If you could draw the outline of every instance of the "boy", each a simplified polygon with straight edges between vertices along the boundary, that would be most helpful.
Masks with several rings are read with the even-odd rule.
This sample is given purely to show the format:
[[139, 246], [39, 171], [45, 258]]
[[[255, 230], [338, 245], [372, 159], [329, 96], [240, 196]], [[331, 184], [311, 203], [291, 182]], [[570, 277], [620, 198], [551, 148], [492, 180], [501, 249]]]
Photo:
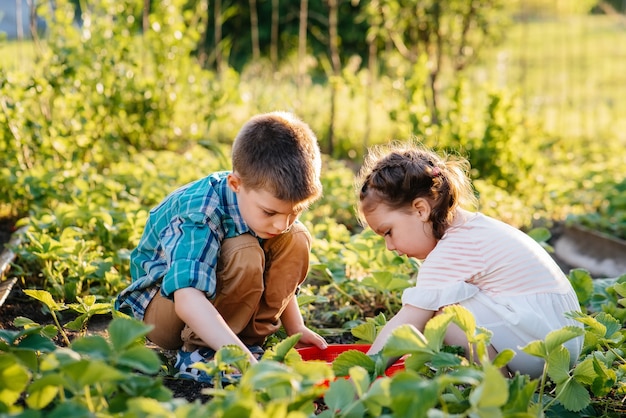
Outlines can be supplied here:
[[309, 126], [290, 113], [272, 112], [252, 117], [240, 130], [232, 145], [232, 171], [217, 172], [180, 188], [172, 193], [151, 211], [140, 243], [131, 255], [132, 284], [118, 295], [115, 309], [130, 310], [135, 317], [154, 326], [147, 338], [164, 349], [178, 349], [176, 367], [183, 376], [210, 381], [210, 377], [190, 366], [198, 361], [209, 360], [221, 346], [232, 344], [242, 347], [252, 364], [263, 351], [260, 347], [268, 336], [277, 331], [282, 324], [289, 335], [301, 333], [300, 344], [326, 348], [324, 338], [305, 327], [295, 295], [308, 272], [311, 238], [307, 230], [298, 220], [299, 215], [322, 194], [320, 181], [321, 159], [316, 137]]

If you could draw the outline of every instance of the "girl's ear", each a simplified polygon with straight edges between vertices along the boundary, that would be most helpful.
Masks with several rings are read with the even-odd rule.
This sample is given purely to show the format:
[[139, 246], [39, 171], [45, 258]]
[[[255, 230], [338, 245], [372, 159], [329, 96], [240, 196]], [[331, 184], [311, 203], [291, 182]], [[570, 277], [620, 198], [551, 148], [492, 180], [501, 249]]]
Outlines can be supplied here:
[[238, 193], [242, 183], [240, 177], [235, 173], [233, 172], [227, 175], [227, 182], [229, 187], [233, 192]]
[[412, 206], [419, 219], [423, 222], [428, 222], [430, 218], [431, 207], [429, 203], [426, 199], [422, 198], [417, 198], [412, 202]]

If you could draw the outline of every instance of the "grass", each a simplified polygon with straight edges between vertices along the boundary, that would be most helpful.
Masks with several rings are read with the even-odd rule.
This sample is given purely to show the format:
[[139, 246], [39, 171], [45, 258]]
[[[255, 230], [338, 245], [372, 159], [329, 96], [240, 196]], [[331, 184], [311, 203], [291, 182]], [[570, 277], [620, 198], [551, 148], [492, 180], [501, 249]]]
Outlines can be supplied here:
[[603, 16], [579, 16], [552, 20], [532, 21], [517, 24], [508, 32], [507, 41], [486, 57], [480, 69], [475, 72], [475, 76], [494, 81], [497, 86], [518, 90], [529, 115], [535, 115], [543, 120], [548, 131], [567, 137], [582, 136], [602, 141], [604, 137], [614, 137], [626, 145], [626, 18]]

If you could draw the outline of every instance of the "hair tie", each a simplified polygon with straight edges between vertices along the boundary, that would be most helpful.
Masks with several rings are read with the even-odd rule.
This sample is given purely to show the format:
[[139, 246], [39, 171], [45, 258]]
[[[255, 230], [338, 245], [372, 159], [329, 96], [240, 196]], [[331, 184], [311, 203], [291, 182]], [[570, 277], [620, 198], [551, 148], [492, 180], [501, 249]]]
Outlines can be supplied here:
[[438, 177], [442, 174], [440, 168], [435, 166], [436, 167], [433, 167], [431, 171], [432, 175], [433, 178]]

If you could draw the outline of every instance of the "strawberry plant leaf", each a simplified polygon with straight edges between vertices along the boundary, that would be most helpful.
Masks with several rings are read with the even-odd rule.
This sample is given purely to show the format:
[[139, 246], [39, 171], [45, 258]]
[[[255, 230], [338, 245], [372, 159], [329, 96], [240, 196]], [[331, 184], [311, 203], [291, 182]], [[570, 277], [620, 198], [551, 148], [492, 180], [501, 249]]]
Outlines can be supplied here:
[[289, 336], [284, 339], [277, 344], [270, 350], [273, 355], [271, 358], [272, 359], [279, 362], [283, 362], [291, 351], [296, 345], [301, 337], [300, 333]]
[[568, 350], [561, 346], [559, 348], [552, 350], [549, 354], [547, 361], [547, 372], [550, 377], [557, 385], [562, 384], [568, 379], [570, 378], [570, 355]]
[[28, 388], [26, 402], [29, 407], [39, 410], [44, 408], [52, 402], [59, 392], [60, 388], [64, 387], [65, 381], [61, 375], [57, 373], [51, 373], [53, 374], [48, 374], [34, 381]]
[[357, 394], [359, 398], [363, 397], [369, 388], [371, 383], [370, 376], [366, 369], [359, 366], [355, 366], [349, 369], [349, 375], [351, 379], [354, 384]]
[[0, 355], [0, 402], [8, 407], [14, 405], [20, 397], [22, 392], [27, 386], [30, 380], [30, 372], [11, 354]]
[[115, 368], [100, 360], [81, 359], [81, 360], [65, 365], [61, 368], [62, 372], [72, 380], [80, 388], [84, 386], [93, 385], [97, 383], [103, 383], [109, 381], [119, 381], [125, 379], [126, 375]]
[[351, 414], [347, 414], [346, 411], [355, 401], [356, 395], [356, 391], [352, 382], [346, 379], [338, 379], [330, 384], [329, 388], [325, 394], [324, 398], [325, 402], [329, 409], [333, 413], [332, 417], [337, 412], [342, 412], [340, 416], [345, 417], [351, 416], [358, 417], [363, 417], [364, 411], [362, 405], [359, 412], [358, 408], [353, 408]]
[[412, 373], [402, 373], [393, 377], [390, 386], [390, 392], [391, 398], [389, 402], [393, 409], [394, 415], [398, 417], [426, 417], [430, 409], [436, 406], [439, 399], [439, 394], [440, 386], [437, 379], [429, 380]]
[[430, 361], [430, 365], [438, 369], [448, 368], [460, 366], [463, 360], [458, 356], [454, 354], [445, 352], [436, 352], [432, 357]]
[[581, 305], [586, 305], [591, 298], [594, 292], [594, 287], [593, 280], [590, 274], [587, 270], [581, 269], [572, 269], [569, 274], [568, 277], [576, 293], [578, 299]]
[[107, 359], [111, 356], [112, 352], [110, 345], [103, 336], [95, 335], [90, 335], [77, 339], [72, 343], [71, 348], [77, 352], [88, 356], [92, 358]]
[[588, 406], [590, 404], [591, 398], [589, 392], [578, 382], [572, 378], [560, 385], [557, 385], [556, 390], [556, 396], [566, 409], [570, 411], [577, 412]]
[[548, 333], [545, 339], [545, 346], [547, 351], [550, 352], [559, 346], [572, 339], [584, 334], [584, 330], [580, 327], [576, 326], [566, 326], [562, 328]]
[[112, 320], [109, 326], [109, 337], [115, 351], [122, 351], [131, 345], [135, 343], [149, 332], [152, 327], [141, 322], [133, 319], [115, 318], [117, 319]]
[[375, 360], [371, 357], [359, 350], [346, 350], [338, 355], [332, 363], [332, 368], [336, 376], [348, 376], [350, 372], [350, 368], [356, 366], [360, 366], [367, 370], [371, 375], [375, 370]]
[[403, 356], [405, 354], [412, 353], [427, 353], [434, 354], [434, 351], [428, 346], [428, 342], [425, 338], [423, 334], [414, 327], [410, 325], [402, 325], [394, 330], [385, 344], [382, 351], [384, 355], [390, 358]]
[[479, 411], [485, 410], [486, 413], [479, 412], [479, 416], [489, 416], [488, 410], [497, 409], [499, 412], [499, 408], [507, 402], [509, 394], [508, 385], [506, 380], [498, 368], [488, 363], [483, 365], [484, 377], [482, 381], [471, 393], [469, 397], [470, 403]]
[[152, 350], [143, 346], [136, 346], [126, 350], [117, 357], [117, 364], [148, 374], [155, 374], [160, 370], [161, 362], [157, 354]]

